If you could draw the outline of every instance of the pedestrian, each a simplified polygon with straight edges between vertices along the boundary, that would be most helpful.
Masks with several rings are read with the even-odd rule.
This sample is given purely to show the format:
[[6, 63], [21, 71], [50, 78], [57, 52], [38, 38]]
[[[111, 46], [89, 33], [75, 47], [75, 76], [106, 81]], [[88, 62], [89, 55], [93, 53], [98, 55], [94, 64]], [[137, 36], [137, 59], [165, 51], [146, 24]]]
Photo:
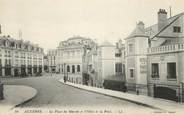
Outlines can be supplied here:
[[66, 83], [66, 76], [64, 76], [64, 83]]

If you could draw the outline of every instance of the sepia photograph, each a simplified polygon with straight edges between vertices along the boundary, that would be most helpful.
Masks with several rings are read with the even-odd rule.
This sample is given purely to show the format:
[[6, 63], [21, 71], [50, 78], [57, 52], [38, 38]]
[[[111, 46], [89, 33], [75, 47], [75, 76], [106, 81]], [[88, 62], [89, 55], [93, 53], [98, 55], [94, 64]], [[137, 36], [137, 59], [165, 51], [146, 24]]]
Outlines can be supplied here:
[[184, 0], [0, 0], [0, 115], [102, 115], [143, 115], [141, 114], [150, 115], [184, 115]]

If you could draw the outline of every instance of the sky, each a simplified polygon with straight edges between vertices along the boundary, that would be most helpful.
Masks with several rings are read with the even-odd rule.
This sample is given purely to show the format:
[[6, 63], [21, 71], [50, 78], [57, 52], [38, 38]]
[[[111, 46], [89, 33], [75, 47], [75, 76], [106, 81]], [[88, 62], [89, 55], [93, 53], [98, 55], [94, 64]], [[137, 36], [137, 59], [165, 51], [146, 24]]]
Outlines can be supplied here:
[[94, 39], [99, 43], [107, 40], [114, 44], [116, 42], [120, 39], [122, 40], [128, 36], [135, 27], [138, 21], [143, 21], [146, 27], [157, 23], [157, 13], [160, 8], [164, 9], [169, 12], [169, 6], [171, 6], [171, 12], [172, 16], [182, 12], [184, 12], [184, 6], [183, 8], [184, 1], [180, 0], [0, 0], [0, 23], [2, 27], [2, 35], [9, 35], [16, 39], [20, 39], [19, 34], [21, 30], [23, 40], [27, 40], [44, 48], [45, 52], [48, 49], [54, 49], [58, 46], [60, 41], [66, 40], [71, 37], [76, 36], [88, 37]]

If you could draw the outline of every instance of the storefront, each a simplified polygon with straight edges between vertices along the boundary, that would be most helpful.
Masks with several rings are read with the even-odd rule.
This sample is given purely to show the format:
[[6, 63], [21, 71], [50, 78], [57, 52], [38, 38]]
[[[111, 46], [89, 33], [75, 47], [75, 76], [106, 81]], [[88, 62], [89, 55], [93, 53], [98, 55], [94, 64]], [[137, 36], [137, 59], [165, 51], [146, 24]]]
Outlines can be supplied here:
[[5, 68], [5, 76], [11, 76], [11, 66], [10, 65], [6, 65]]
[[22, 77], [26, 76], [26, 66], [25, 65], [21, 65], [21, 75]]
[[31, 75], [32, 75], [32, 66], [30, 65], [28, 65], [28, 74]]

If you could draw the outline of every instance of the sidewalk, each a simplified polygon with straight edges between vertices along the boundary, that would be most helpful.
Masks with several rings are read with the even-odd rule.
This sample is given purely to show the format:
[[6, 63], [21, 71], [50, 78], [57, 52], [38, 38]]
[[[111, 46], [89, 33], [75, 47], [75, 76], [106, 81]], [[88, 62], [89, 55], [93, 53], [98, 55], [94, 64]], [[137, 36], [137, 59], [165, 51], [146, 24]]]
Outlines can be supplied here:
[[6, 112], [11, 109], [12, 109], [17, 106], [26, 102], [30, 100], [34, 97], [36, 96], [37, 92], [37, 90], [33, 88], [27, 86], [19, 85], [4, 85], [4, 99], [2, 100], [0, 100], [0, 106], [1, 110], [0, 112]]
[[[138, 95], [126, 93], [118, 91], [117, 91], [106, 89], [94, 87], [82, 85], [80, 84], [76, 84], [69, 82], [66, 83], [66, 84], [77, 88], [82, 89], [93, 92], [109, 96], [124, 100], [125, 100], [141, 105], [150, 107], [166, 111], [173, 112], [180, 112], [184, 111], [184, 104], [179, 103], [172, 101], [156, 98], [151, 97], [142, 95]], [[64, 83], [63, 79], [58, 80], [62, 83]]]

